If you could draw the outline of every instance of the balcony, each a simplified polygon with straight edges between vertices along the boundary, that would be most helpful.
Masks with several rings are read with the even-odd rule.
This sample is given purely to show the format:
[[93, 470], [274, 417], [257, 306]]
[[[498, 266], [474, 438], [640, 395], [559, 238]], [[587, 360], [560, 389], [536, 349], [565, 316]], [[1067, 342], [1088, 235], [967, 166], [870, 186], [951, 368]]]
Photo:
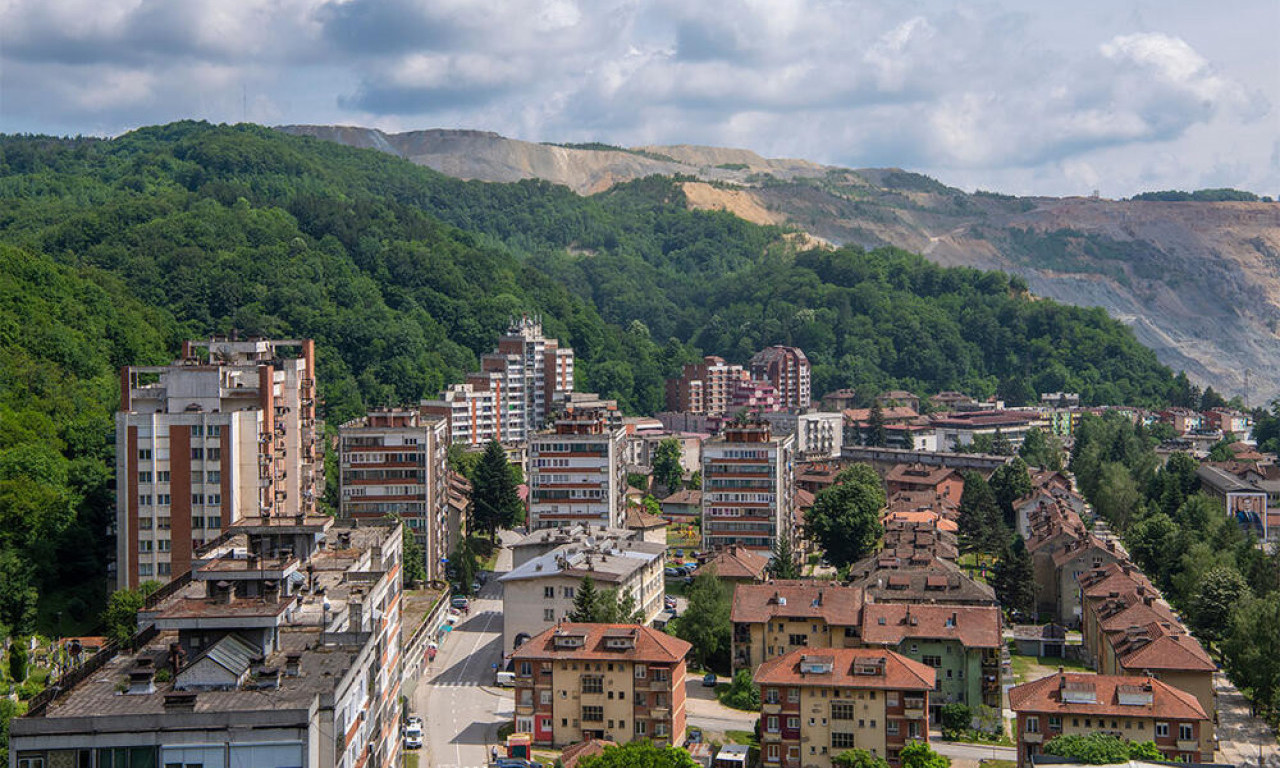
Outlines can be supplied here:
[[781, 730], [771, 731], [766, 730], [762, 732], [762, 740], [765, 742], [780, 742], [782, 738]]
[[909, 719], [923, 719], [925, 716], [924, 703], [923, 699], [904, 698], [904, 709], [903, 716]]
[[1178, 739], [1175, 743], [1176, 749], [1182, 752], [1189, 752], [1198, 753], [1200, 750], [1200, 745], [1198, 741], [1193, 739], [1189, 740]]
[[1043, 742], [1043, 734], [1038, 732], [1024, 732], [1022, 735], [1022, 741], [1025, 743], [1038, 744]]
[[780, 700], [771, 702], [765, 700], [762, 704], [762, 714], [779, 714], [782, 710], [782, 704]]

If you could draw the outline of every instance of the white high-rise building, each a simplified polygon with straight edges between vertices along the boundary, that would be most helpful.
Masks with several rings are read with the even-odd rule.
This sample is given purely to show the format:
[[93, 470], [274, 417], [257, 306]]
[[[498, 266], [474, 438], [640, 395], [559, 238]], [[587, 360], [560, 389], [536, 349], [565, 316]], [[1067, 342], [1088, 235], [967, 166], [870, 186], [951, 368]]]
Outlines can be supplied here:
[[727, 425], [722, 435], [704, 443], [702, 454], [702, 539], [704, 549], [720, 548], [735, 544], [745, 548], [763, 551], [772, 549], [778, 536], [793, 537], [795, 493], [794, 438], [790, 433], [780, 437], [773, 436], [768, 423], [757, 423]]
[[607, 527], [623, 527], [625, 513], [626, 487], [624, 460], [625, 427], [611, 426], [608, 412], [595, 409], [578, 411], [570, 410], [558, 418], [552, 430], [536, 433], [529, 440], [529, 478], [530, 492], [529, 525], [531, 529], [558, 527], [583, 523]]

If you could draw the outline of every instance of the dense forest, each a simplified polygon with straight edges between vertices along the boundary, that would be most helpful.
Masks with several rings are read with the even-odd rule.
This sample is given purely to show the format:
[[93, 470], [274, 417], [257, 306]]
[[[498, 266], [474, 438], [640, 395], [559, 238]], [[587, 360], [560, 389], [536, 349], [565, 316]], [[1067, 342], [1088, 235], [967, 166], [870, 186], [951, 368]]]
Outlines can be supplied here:
[[[101, 572], [111, 498], [111, 413], [116, 404], [115, 369], [122, 364], [163, 360], [175, 353], [180, 338], [219, 333], [316, 337], [326, 418], [334, 424], [374, 404], [415, 402], [472, 369], [514, 313], [540, 312], [547, 332], [576, 348], [580, 387], [614, 397], [631, 413], [661, 409], [664, 378], [704, 352], [740, 361], [768, 343], [799, 344], [814, 362], [814, 392], [854, 386], [865, 399], [893, 386], [925, 393], [949, 388], [1026, 403], [1039, 391], [1078, 390], [1087, 402], [1161, 403], [1178, 400], [1187, 388], [1105, 313], [1032, 299], [1020, 280], [998, 273], [938, 267], [903, 251], [817, 250], [797, 253], [789, 232], [750, 224], [724, 212], [689, 211], [677, 182], [659, 177], [635, 181], [587, 199], [545, 182], [490, 184], [455, 180], [390, 156], [248, 126], [229, 127], [187, 122], [138, 130], [113, 140], [0, 137], [0, 569], [9, 574], [36, 565], [29, 587], [55, 599], [41, 600], [41, 627], [60, 619], [67, 630], [91, 623], [101, 594], [86, 579]], [[0, 623], [27, 629], [27, 587], [6, 577], [0, 596]], [[90, 543], [70, 557], [48, 555], [70, 538]]]

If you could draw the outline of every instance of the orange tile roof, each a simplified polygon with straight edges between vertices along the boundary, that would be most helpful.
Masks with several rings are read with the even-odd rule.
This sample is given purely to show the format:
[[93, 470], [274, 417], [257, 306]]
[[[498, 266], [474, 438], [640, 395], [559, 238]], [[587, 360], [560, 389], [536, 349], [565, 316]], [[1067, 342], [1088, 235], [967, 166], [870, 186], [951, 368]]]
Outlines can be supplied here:
[[[692, 647], [690, 643], [649, 627], [627, 624], [595, 624], [563, 622], [544, 631], [521, 645], [512, 655], [513, 659], [524, 660], [547, 659], [571, 659], [614, 660], [621, 659], [650, 663], [671, 663], [683, 660]], [[634, 648], [626, 650], [608, 649], [604, 643], [606, 636], [617, 636], [627, 634], [635, 638]], [[555, 647], [554, 638], [564, 634], [583, 634], [582, 646], [571, 649]]]
[[[935, 669], [891, 651], [867, 648], [819, 649], [797, 649], [763, 663], [755, 670], [754, 681], [759, 685], [818, 686], [840, 688], [919, 691], [932, 690], [935, 684]], [[833, 670], [829, 673], [802, 672], [802, 662], [807, 661], [830, 661]]]
[[[1010, 707], [1020, 713], [1153, 717], [1188, 720], [1208, 720], [1204, 710], [1194, 696], [1152, 677], [1095, 675], [1091, 673], [1060, 672], [1008, 690]], [[1062, 689], [1069, 686], [1079, 691], [1092, 689], [1095, 701], [1062, 701]], [[1150, 692], [1151, 704], [1120, 704], [1121, 693], [1139, 695]]]
[[919, 463], [914, 464], [896, 464], [887, 472], [884, 478], [885, 483], [889, 485], [896, 483], [936, 486], [950, 479], [954, 476], [959, 477], [959, 473], [952, 469], [945, 467], [932, 467]]
[[1119, 666], [1131, 671], [1162, 670], [1213, 672], [1217, 667], [1196, 639], [1185, 632], [1182, 626], [1176, 623], [1154, 621], [1140, 627], [1129, 627], [1123, 630], [1108, 632], [1108, 639], [1117, 654]]
[[996, 606], [873, 603], [866, 605], [863, 610], [862, 637], [864, 644], [889, 645], [897, 644], [908, 638], [929, 639], [952, 639], [960, 641], [966, 648], [998, 648], [1002, 645], [1000, 608]]
[[625, 527], [629, 529], [648, 529], [652, 528], [665, 527], [668, 523], [665, 519], [648, 513], [641, 509], [633, 508], [627, 509], [625, 520]]
[[770, 558], [756, 551], [736, 546], [730, 546], [699, 567], [698, 571], [715, 566], [716, 577], [727, 579], [764, 581], [765, 573]]
[[823, 618], [827, 624], [837, 626], [857, 626], [863, 605], [863, 593], [861, 589], [826, 581], [777, 580], [759, 584], [739, 584], [734, 591], [731, 620], [738, 623], [762, 623], [777, 617], [798, 618]]
[[562, 751], [560, 761], [563, 768], [575, 768], [580, 760], [585, 757], [602, 754], [606, 747], [617, 746], [616, 742], [605, 740], [589, 739], [585, 741], [575, 743], [565, 747]]

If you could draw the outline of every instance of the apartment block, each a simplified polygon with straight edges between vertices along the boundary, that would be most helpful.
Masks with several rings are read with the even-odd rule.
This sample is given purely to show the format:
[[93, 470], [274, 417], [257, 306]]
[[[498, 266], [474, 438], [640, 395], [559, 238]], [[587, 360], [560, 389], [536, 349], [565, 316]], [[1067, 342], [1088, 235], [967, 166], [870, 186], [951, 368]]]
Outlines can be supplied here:
[[516, 732], [532, 733], [535, 745], [559, 747], [593, 738], [623, 743], [644, 738], [661, 747], [682, 743], [685, 732], [685, 657], [692, 646], [687, 642], [648, 627], [625, 625], [563, 623], [544, 631], [521, 646], [512, 656], [516, 674], [514, 725]]
[[771, 550], [779, 536], [794, 539], [795, 472], [793, 435], [774, 437], [766, 423], [734, 423], [726, 427], [722, 435], [704, 443], [702, 460], [702, 542], [704, 549], [714, 549], [736, 544], [749, 549]]
[[119, 587], [135, 587], [143, 581], [180, 576], [190, 568], [194, 549], [217, 537], [225, 527], [244, 517], [311, 515], [323, 483], [320, 431], [315, 418], [315, 357], [313, 340], [237, 340], [184, 341], [181, 359], [168, 366], [128, 366], [121, 370], [121, 406], [116, 415], [117, 521], [116, 581]]
[[811, 405], [812, 397], [810, 363], [802, 350], [796, 347], [778, 346], [771, 346], [755, 354], [750, 360], [748, 365], [752, 379], [768, 381], [772, 384], [777, 393], [781, 407], [785, 408], [806, 409]]
[[401, 594], [402, 526], [388, 521], [342, 525], [327, 516], [244, 518], [193, 557], [190, 571], [150, 596], [139, 614], [139, 632], [130, 651], [109, 646], [32, 700], [27, 714], [11, 722], [10, 766], [104, 768], [307, 766], [317, 768], [391, 768], [400, 764]]
[[460, 534], [450, 530], [449, 485], [447, 461], [448, 435], [446, 418], [421, 415], [416, 409], [376, 409], [340, 426], [340, 516], [344, 518], [378, 519], [391, 515], [401, 519], [414, 535], [422, 549], [428, 580], [445, 579], [444, 562]]
[[1166, 761], [1212, 763], [1214, 750], [1209, 717], [1194, 696], [1150, 676], [1116, 676], [1060, 672], [1010, 689], [1009, 702], [1017, 718], [1016, 733], [1019, 767], [1030, 765], [1032, 756], [1041, 753], [1044, 744], [1062, 734], [1108, 733], [1127, 741], [1154, 741]]
[[[614, 590], [617, 595], [629, 594], [647, 624], [659, 615], [664, 608], [665, 584], [663, 576], [665, 545], [637, 540], [630, 531], [610, 532], [596, 530], [546, 552], [526, 559], [499, 579], [503, 589], [503, 649], [508, 652], [565, 619], [573, 611], [576, 594], [585, 578], [590, 577], [598, 590]], [[536, 541], [522, 549], [537, 547]]]
[[621, 527], [624, 523], [626, 485], [624, 457], [625, 429], [621, 426], [611, 426], [608, 414], [600, 410], [566, 411], [558, 417], [552, 430], [535, 433], [528, 441], [529, 525], [531, 529], [567, 526], [582, 523], [608, 527]]
[[851, 748], [863, 749], [886, 759], [892, 767], [900, 765], [899, 752], [909, 741], [928, 741], [929, 695], [935, 684], [935, 670], [891, 651], [843, 648], [817, 651], [798, 649], [761, 664], [753, 678], [761, 690], [761, 760], [764, 766], [830, 768], [835, 757]]
[[997, 709], [1001, 706], [1000, 655], [1002, 644], [1001, 608], [991, 605], [946, 605], [867, 603], [862, 612], [861, 638], [863, 644], [893, 650], [936, 670], [938, 677], [935, 692], [930, 701], [930, 716], [936, 719], [942, 706], [951, 703], [963, 703], [976, 711], [980, 705]]
[[468, 374], [464, 382], [450, 386], [435, 399], [422, 401], [421, 409], [423, 413], [447, 418], [450, 441], [476, 447], [495, 439], [501, 442], [522, 442], [532, 430], [541, 429], [553, 414], [557, 403], [574, 389], [574, 354], [572, 349], [559, 346], [558, 340], [545, 338], [540, 318], [526, 316], [511, 321], [508, 331], [499, 338], [496, 351], [481, 356], [480, 371]]
[[863, 607], [863, 593], [861, 589], [830, 582], [776, 580], [760, 584], [740, 583], [735, 587], [731, 612], [732, 625], [731, 656], [734, 668], [750, 668], [798, 649], [852, 648], [860, 646], [860, 624]]
[[679, 378], [666, 380], [666, 398], [668, 411], [712, 416], [723, 415], [729, 411], [733, 394], [738, 384], [749, 379], [750, 375], [742, 366], [728, 363], [721, 357], [707, 355], [701, 363], [685, 364]]

